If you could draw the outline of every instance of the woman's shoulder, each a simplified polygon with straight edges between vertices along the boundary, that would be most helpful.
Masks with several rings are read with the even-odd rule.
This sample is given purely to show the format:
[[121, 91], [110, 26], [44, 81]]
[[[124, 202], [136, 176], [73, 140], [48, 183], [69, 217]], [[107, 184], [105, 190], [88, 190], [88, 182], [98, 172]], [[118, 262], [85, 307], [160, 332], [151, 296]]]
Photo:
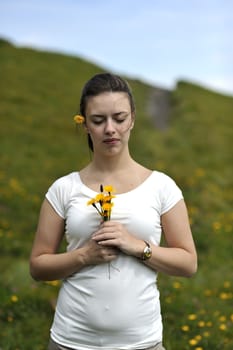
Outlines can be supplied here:
[[80, 182], [79, 172], [75, 171], [70, 173], [69, 173], [58, 178], [52, 183], [52, 186], [59, 187], [69, 187], [73, 185], [74, 183], [78, 184], [76, 183]]
[[152, 174], [151, 174], [153, 179], [157, 179], [155, 180], [164, 182], [172, 180], [173, 182], [173, 179], [167, 174], [161, 171], [156, 170], [152, 170]]
[[166, 173], [157, 170], [153, 170], [151, 175], [151, 179], [152, 183], [156, 186], [157, 190], [159, 188], [162, 192], [165, 190], [171, 190], [176, 188], [180, 190], [179, 186], [176, 181], [176, 179], [175, 179]]

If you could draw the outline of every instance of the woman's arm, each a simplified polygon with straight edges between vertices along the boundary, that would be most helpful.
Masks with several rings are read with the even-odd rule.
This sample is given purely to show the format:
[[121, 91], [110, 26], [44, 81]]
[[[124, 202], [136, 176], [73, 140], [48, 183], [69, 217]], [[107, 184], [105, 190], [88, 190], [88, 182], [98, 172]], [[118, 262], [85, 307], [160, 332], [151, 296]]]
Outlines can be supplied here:
[[145, 260], [145, 264], [156, 270], [161, 271], [170, 275], [190, 277], [197, 271], [197, 255], [190, 227], [186, 206], [184, 201], [180, 200], [175, 206], [161, 217], [162, 227], [167, 245], [167, 247], [162, 247], [152, 246], [152, 256], [149, 260]]
[[64, 233], [64, 219], [59, 216], [47, 200], [46, 198], [42, 205], [40, 213], [38, 225], [30, 257], [30, 272], [32, 277], [37, 280], [53, 280], [65, 278], [81, 270], [84, 266], [102, 263], [105, 262], [110, 261], [116, 258], [116, 252], [114, 249], [101, 247], [92, 240], [90, 240], [82, 247], [69, 252], [61, 253], [57, 252], [61, 243]]

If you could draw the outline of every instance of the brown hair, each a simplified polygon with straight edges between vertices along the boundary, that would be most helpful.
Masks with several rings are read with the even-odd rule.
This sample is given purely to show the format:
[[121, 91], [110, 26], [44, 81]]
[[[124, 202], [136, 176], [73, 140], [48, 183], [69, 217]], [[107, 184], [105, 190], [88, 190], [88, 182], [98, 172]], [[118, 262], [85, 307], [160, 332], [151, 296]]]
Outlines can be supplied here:
[[[101, 73], [94, 76], [85, 84], [81, 94], [80, 103], [80, 112], [82, 116], [86, 117], [85, 113], [86, 109], [87, 102], [89, 97], [93, 97], [105, 92], [125, 92], [128, 96], [130, 104], [131, 110], [133, 112], [135, 112], [135, 105], [132, 93], [127, 81], [116, 75], [109, 73]], [[93, 144], [90, 136], [88, 133], [88, 143], [89, 147], [93, 152]]]

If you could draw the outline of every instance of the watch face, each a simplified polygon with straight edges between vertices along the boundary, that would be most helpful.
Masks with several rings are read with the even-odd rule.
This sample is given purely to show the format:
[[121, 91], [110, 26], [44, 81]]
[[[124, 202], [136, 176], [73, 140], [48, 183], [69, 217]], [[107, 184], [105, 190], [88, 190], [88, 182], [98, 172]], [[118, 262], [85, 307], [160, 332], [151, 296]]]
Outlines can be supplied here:
[[151, 257], [152, 253], [152, 252], [151, 248], [147, 246], [144, 250], [143, 257], [144, 260], [149, 259]]

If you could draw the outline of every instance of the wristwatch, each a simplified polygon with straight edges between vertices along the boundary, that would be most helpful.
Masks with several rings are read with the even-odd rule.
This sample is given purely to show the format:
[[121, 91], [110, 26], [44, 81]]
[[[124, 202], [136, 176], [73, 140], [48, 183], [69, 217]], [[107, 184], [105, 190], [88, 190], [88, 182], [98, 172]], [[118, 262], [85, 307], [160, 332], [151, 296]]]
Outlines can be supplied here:
[[144, 241], [146, 245], [146, 246], [143, 251], [141, 258], [143, 260], [147, 260], [151, 258], [152, 254], [152, 250], [150, 244], [146, 241]]

